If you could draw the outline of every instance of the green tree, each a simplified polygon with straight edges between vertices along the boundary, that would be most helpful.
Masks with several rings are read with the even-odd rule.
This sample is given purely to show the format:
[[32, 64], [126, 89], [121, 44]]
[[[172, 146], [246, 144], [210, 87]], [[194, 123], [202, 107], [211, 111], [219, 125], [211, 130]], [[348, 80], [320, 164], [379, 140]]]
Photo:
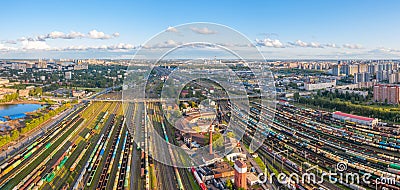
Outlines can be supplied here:
[[[218, 133], [213, 133], [212, 137], [213, 145], [214, 146], [219, 147], [223, 145], [224, 138], [223, 140], [222, 134]], [[209, 136], [208, 132], [205, 136], [205, 140], [206, 144], [209, 144]]]
[[192, 108], [193, 108], [197, 107], [196, 103], [193, 101], [191, 101], [190, 104]]
[[226, 182], [226, 185], [227, 189], [232, 190], [233, 190], [233, 185], [231, 180], [229, 178]]
[[298, 101], [300, 97], [300, 96], [299, 92], [295, 92], [294, 95], [294, 99]]
[[12, 140], [17, 140], [19, 137], [19, 133], [17, 129], [13, 130], [11, 132], [11, 140], [14, 141]]

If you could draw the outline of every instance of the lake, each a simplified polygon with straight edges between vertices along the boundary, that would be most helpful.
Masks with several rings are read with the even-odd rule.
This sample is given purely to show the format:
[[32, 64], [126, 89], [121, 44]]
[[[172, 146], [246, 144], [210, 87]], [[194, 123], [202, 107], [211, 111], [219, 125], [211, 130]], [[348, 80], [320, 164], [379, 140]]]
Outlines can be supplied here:
[[0, 105], [0, 117], [8, 116], [16, 114], [22, 114], [27, 112], [31, 112], [37, 110], [43, 106], [39, 104], [7, 104], [5, 105]]

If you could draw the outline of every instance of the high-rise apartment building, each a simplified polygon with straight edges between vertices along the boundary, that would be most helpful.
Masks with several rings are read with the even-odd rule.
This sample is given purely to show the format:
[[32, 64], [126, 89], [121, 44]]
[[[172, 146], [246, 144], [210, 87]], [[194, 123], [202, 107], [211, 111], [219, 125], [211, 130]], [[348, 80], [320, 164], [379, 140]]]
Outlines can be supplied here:
[[374, 91], [373, 89], [374, 96], [374, 98], [373, 96], [375, 102], [383, 102], [393, 104], [399, 104], [400, 98], [400, 87], [395, 85], [381, 85], [383, 84], [374, 86]]
[[339, 65], [333, 65], [332, 72], [332, 74], [336, 76], [340, 76], [341, 72], [341, 65], [337, 64]]

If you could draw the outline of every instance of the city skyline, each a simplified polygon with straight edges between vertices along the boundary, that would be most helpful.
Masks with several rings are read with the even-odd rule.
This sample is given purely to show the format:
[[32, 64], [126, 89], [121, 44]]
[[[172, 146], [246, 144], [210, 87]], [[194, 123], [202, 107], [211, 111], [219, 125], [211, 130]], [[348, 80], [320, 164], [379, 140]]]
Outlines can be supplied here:
[[[0, 58], [131, 58], [138, 48], [154, 35], [163, 31], [180, 32], [174, 30], [173, 26], [194, 22], [209, 22], [221, 24], [231, 27], [247, 36], [252, 43], [257, 46], [266, 59], [395, 59], [400, 58], [400, 45], [396, 43], [400, 40], [397, 34], [399, 22], [395, 18], [400, 16], [396, 9], [400, 4], [395, 1], [386, 1], [382, 3], [374, 1], [355, 1], [351, 2], [339, 1], [320, 2], [316, 1], [298, 2], [294, 1], [266, 2], [250, 2], [245, 4], [237, 2], [215, 2], [191, 3], [160, 2], [156, 5], [143, 2], [136, 3], [125, 1], [99, 3], [94, 1], [76, 2], [78, 1], [60, 2], [41, 1], [40, 3], [26, 1], [20, 2], [7, 1], [0, 3], [3, 8], [2, 13], [9, 16], [2, 17], [3, 29], [0, 35]], [[219, 33], [208, 28], [197, 28], [192, 31], [197, 34], [210, 36]], [[178, 44], [183, 42], [176, 41], [165, 42]]]

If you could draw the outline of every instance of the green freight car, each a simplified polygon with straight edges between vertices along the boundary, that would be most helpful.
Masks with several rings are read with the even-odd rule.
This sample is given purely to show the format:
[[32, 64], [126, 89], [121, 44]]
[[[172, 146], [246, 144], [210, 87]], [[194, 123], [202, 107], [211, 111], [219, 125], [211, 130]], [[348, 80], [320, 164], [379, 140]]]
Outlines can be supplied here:
[[398, 164], [392, 163], [388, 166], [391, 168], [400, 170], [400, 165]]

